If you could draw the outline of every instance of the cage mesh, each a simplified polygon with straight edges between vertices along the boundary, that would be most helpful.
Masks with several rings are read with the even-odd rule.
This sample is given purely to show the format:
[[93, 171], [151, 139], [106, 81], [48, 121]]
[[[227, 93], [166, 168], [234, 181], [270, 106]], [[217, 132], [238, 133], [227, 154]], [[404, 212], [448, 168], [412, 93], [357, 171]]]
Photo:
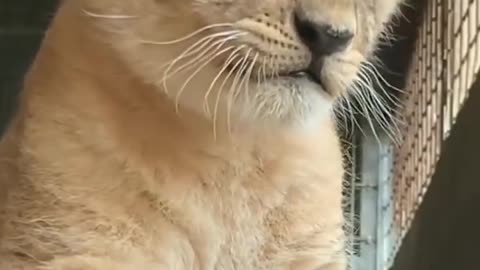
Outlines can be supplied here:
[[406, 125], [403, 131], [403, 144], [394, 151], [392, 174], [393, 194], [385, 211], [389, 211], [389, 207], [393, 208], [394, 217], [388, 229], [388, 235], [395, 243], [389, 259], [393, 259], [411, 225], [417, 211], [428, 189], [441, 153], [443, 141], [448, 138], [450, 132], [476, 78], [480, 65], [479, 61], [480, 47], [480, 0], [427, 0], [422, 23], [419, 29], [419, 34], [411, 69], [405, 91], [405, 106], [402, 116]]

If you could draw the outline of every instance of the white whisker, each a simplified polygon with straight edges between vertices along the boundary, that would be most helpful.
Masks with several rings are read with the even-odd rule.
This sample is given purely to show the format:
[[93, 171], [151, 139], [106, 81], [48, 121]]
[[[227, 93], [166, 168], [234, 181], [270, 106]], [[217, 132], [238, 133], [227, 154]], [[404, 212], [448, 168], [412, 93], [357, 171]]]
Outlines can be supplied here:
[[[388, 93], [388, 91], [383, 87], [382, 82], [388, 87], [395, 90], [394, 86], [389, 85], [388, 83], [376, 69], [373, 69], [373, 66], [369, 66], [364, 68], [365, 71], [372, 75], [377, 83], [378, 87], [383, 91], [387, 99], [391, 102], [396, 106], [400, 108], [402, 107], [398, 98]], [[368, 76], [367, 74], [364, 75]]]
[[221, 95], [224, 89], [225, 89], [225, 85], [231, 76], [241, 63], [242, 62], [241, 60], [236, 62], [227, 75], [224, 79], [221, 85], [217, 94], [216, 100], [214, 108], [213, 123], [213, 128], [214, 138], [216, 141], [217, 137], [217, 128], [218, 112]]
[[[350, 113], [352, 125], [352, 133], [354, 130], [355, 126], [358, 128], [361, 133], [361, 134], [365, 134], [361, 126], [358, 122], [354, 114], [354, 111], [358, 112], [365, 117], [366, 117], [364, 113], [358, 108], [354, 105], [349, 98], [346, 98], [347, 102], [347, 106], [350, 108], [348, 110]], [[350, 86], [354, 88], [354, 92], [356, 92], [360, 90], [356, 89], [354, 85], [350, 85], [343, 79], [339, 76], [334, 76], [338, 79], [337, 80], [342, 86], [346, 88]], [[350, 92], [349, 96], [353, 96], [355, 98], [351, 92]]]
[[364, 115], [375, 139], [376, 139], [377, 143], [381, 144], [381, 141], [379, 135], [378, 135], [374, 124], [371, 117], [370, 112], [370, 111], [366, 105], [368, 104], [364, 96], [363, 91], [355, 91], [355, 97], [358, 98], [358, 103], [362, 109], [365, 115]]
[[[233, 49], [234, 47], [235, 46], [231, 46], [224, 49], [219, 52], [216, 52], [219, 50], [214, 51], [214, 55], [212, 56], [208, 59], [202, 64], [198, 67], [196, 71], [191, 74], [186, 80], [182, 86], [177, 94], [176, 99], [176, 109], [178, 113], [178, 106], [180, 97], [183, 92], [188, 84], [199, 72], [216, 58], [221, 55]], [[223, 42], [220, 46], [224, 44]]]
[[234, 60], [239, 56], [238, 53], [244, 46], [240, 46], [240, 47], [234, 50], [227, 59], [220, 70], [216, 76], [212, 81], [207, 91], [206, 92], [204, 99], [204, 109], [206, 113], [209, 117], [213, 117], [212, 116], [209, 106], [208, 98], [215, 85], [220, 77], [227, 69]]
[[231, 115], [232, 105], [234, 101], [237, 92], [240, 90], [243, 79], [237, 87], [237, 83], [238, 84], [240, 79], [244, 73], [247, 67], [246, 63], [247, 65], [248, 58], [252, 50], [253, 49], [249, 49], [248, 51], [241, 61], [242, 63], [235, 76], [231, 87], [229, 91], [229, 97], [230, 97], [227, 102], [227, 128], [229, 133], [231, 134]]
[[[368, 91], [372, 98], [368, 100], [371, 107], [375, 117], [382, 128], [386, 132], [389, 137], [394, 143], [398, 143], [398, 136], [401, 132], [397, 124], [396, 125], [397, 120], [387, 107], [385, 104], [387, 103], [385, 99], [374, 91]], [[359, 76], [364, 79], [358, 81], [361, 82], [367, 79], [371, 85], [371, 81], [368, 75], [363, 73], [364, 72], [359, 72]], [[385, 93], [388, 99], [389, 96], [388, 94], [381, 85], [378, 85]], [[391, 108], [394, 114], [398, 114], [395, 108]], [[396, 107], [400, 105], [392, 101]], [[374, 73], [372, 75], [376, 80], [377, 78]], [[383, 115], [385, 114], [387, 115], [388, 119]], [[392, 131], [390, 128], [391, 126], [393, 129]], [[368, 68], [364, 70], [368, 71]], [[378, 115], [380, 118], [379, 120]]]
[[86, 15], [93, 18], [108, 19], [121, 19], [119, 20], [128, 19], [136, 19], [139, 17], [137, 16], [131, 15], [113, 14], [103, 14], [95, 13], [85, 9], [82, 9], [82, 12]]
[[[202, 51], [195, 57], [182, 65], [173, 71], [174, 72], [169, 73], [176, 63], [185, 58], [186, 53], [188, 49], [176, 59], [170, 63], [168, 67], [164, 72], [162, 81], [165, 91], [167, 88], [167, 79], [183, 71], [188, 70], [195, 67], [205, 56], [208, 57], [208, 54], [214, 46], [216, 50], [223, 45], [226, 41], [237, 38], [239, 34], [231, 36], [218, 40], [211, 44], [205, 49]], [[198, 50], [202, 50], [214, 37], [210, 37]], [[193, 48], [193, 44], [192, 46], [189, 48]]]
[[256, 53], [256, 54], [252, 61], [250, 66], [247, 70], [246, 77], [245, 75], [246, 80], [245, 87], [245, 100], [247, 107], [249, 106], [250, 98], [250, 83], [254, 67], [257, 62], [259, 55], [259, 53]]
[[374, 65], [368, 61], [363, 62], [370, 67], [378, 79], [379, 79], [387, 86], [392, 89], [401, 93], [405, 93], [405, 91], [401, 89], [396, 87], [391, 84], [385, 79]]
[[[388, 103], [380, 94], [375, 91], [372, 76], [378, 86], [384, 93], [387, 99], [396, 107], [401, 107], [401, 105], [397, 99], [389, 94], [383, 86], [384, 84], [394, 89], [396, 88], [387, 82], [373, 64], [366, 62], [362, 69], [358, 72], [357, 79], [351, 87], [355, 89], [353, 97], [357, 99], [365, 117], [372, 130], [374, 136], [379, 140], [378, 135], [373, 124], [371, 112], [373, 117], [393, 143], [398, 144], [400, 137], [397, 135], [401, 134], [400, 130], [397, 124], [397, 120], [394, 116], [394, 114], [399, 114], [395, 108], [387, 108]], [[341, 61], [347, 64], [356, 65], [343, 59]], [[366, 97], [367, 92], [371, 97]], [[403, 90], [397, 88], [398, 92]], [[393, 130], [391, 129], [391, 125], [393, 125]], [[357, 89], [358, 86], [362, 89]]]
[[180, 38], [174, 39], [175, 40], [161, 41], [141, 40], [141, 42], [145, 44], [160, 45], [170, 45], [179, 43], [187, 40], [205, 31], [213, 28], [222, 27], [230, 27], [233, 25], [230, 23], [220, 23], [218, 24], [212, 24], [199, 29], [195, 31]]

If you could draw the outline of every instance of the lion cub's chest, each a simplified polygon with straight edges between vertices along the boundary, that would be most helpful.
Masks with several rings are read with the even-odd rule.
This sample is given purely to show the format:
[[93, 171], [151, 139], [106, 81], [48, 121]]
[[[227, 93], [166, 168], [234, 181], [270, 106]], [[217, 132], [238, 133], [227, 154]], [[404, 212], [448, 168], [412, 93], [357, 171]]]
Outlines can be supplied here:
[[[340, 194], [337, 185], [321, 188], [318, 181], [313, 181], [309, 184], [302, 185], [278, 186], [258, 182], [251, 184], [239, 184], [220, 189], [206, 189], [199, 194], [191, 196], [175, 208], [183, 210], [181, 216], [185, 216], [182, 227], [193, 248], [200, 269], [216, 270], [251, 269], [289, 269], [295, 265], [322, 265], [318, 261], [327, 261], [340, 249], [342, 233], [342, 214], [340, 206]], [[339, 186], [342, 180], [338, 178]]]

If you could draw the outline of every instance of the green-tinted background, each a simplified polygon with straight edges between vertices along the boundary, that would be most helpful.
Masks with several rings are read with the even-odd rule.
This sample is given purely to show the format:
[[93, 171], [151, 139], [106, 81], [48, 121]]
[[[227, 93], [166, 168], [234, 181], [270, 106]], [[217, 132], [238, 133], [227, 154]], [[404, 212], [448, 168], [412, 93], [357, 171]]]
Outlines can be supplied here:
[[33, 57], [40, 42], [45, 28], [52, 16], [54, 8], [56, 5], [56, 0], [1, 0], [0, 3], [0, 134], [3, 132], [10, 116], [16, 106], [15, 98], [19, 90], [22, 86], [22, 79]]

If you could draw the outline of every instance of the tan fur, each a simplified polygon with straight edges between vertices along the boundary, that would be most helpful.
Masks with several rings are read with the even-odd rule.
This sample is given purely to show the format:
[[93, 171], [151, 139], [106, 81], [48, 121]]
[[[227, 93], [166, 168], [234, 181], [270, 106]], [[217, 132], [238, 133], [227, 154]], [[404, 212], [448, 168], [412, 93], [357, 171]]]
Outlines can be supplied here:
[[[7, 134], [0, 145], [0, 176], [1, 190], [0, 269], [85, 270], [189, 269], [216, 270], [300, 269], [344, 270], [346, 266], [342, 208], [342, 159], [331, 111], [334, 101], [343, 95], [354, 78], [359, 65], [371, 53], [376, 39], [395, 6], [395, 0], [112, 0], [66, 0], [52, 23], [39, 54], [26, 79], [19, 110]], [[256, 80], [244, 80], [243, 88], [235, 87], [235, 78], [220, 74], [225, 87], [211, 84], [232, 51], [227, 51], [206, 65], [189, 81], [196, 68], [172, 77], [164, 85], [165, 62], [176, 57], [201, 38], [220, 30], [212, 28], [184, 41], [162, 46], [161, 41], [176, 39], [209, 24], [226, 22], [233, 24], [225, 30], [241, 30], [243, 35], [221, 44], [221, 48], [246, 46], [237, 55], [250, 57], [244, 71], [259, 74]], [[322, 76], [329, 95], [307, 81], [273, 76], [306, 67], [311, 57], [294, 32], [289, 13], [301, 6], [312, 20], [325, 21], [343, 28], [351, 28], [357, 34], [348, 50], [327, 58]]]

